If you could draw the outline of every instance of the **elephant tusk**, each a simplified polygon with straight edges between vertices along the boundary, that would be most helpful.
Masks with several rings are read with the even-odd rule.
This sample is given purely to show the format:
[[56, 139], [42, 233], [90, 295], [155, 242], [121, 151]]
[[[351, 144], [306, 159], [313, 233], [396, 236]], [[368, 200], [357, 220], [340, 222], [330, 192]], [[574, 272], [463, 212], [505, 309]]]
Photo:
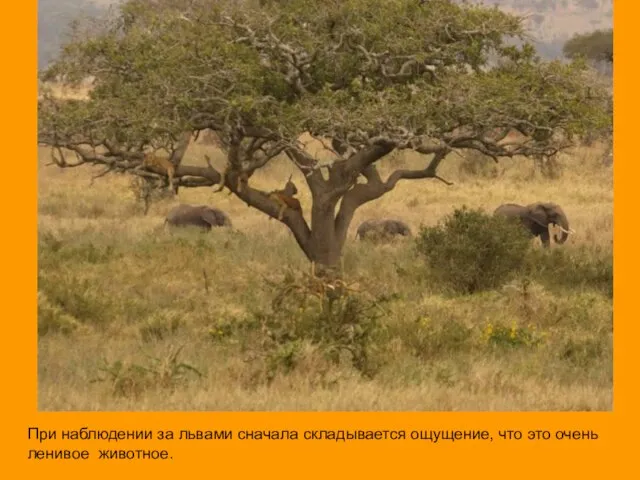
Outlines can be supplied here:
[[575, 234], [576, 232], [571, 228], [568, 230], [567, 230], [562, 227], [558, 225], [558, 228], [563, 232], [569, 234]]

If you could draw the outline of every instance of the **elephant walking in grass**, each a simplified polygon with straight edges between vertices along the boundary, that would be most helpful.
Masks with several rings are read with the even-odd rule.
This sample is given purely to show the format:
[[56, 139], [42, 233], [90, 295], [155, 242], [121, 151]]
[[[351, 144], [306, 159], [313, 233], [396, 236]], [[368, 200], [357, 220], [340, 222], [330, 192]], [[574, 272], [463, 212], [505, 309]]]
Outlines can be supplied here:
[[165, 219], [165, 225], [177, 227], [183, 227], [192, 226], [199, 227], [209, 232], [212, 227], [232, 227], [231, 221], [225, 213], [218, 209], [203, 205], [198, 205], [180, 204], [169, 211]]
[[356, 233], [356, 238], [365, 239], [374, 239], [388, 238], [398, 236], [411, 236], [411, 231], [408, 225], [400, 220], [392, 219], [369, 219], [360, 224]]
[[537, 202], [525, 206], [511, 203], [501, 205], [494, 211], [494, 215], [503, 215], [510, 218], [519, 218], [522, 224], [530, 233], [534, 237], [540, 237], [543, 247], [549, 248], [550, 244], [550, 240], [549, 225], [553, 224], [559, 227], [562, 232], [560, 236], [556, 234], [554, 237], [555, 242], [562, 245], [567, 239], [569, 234], [576, 233], [569, 227], [569, 223], [566, 215], [560, 206], [554, 203], [546, 202]]

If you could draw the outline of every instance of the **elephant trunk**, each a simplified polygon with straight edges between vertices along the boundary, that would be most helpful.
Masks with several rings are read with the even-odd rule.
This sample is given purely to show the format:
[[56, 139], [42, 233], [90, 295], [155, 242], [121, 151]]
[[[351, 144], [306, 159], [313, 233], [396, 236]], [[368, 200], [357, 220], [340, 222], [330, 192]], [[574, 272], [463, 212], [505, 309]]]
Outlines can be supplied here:
[[558, 225], [563, 229], [559, 236], [557, 233], [553, 236], [556, 243], [561, 244], [565, 243], [568, 237], [570, 228], [569, 227], [569, 223], [567, 218], [564, 212], [560, 212], [557, 219], [558, 221], [557, 225]]

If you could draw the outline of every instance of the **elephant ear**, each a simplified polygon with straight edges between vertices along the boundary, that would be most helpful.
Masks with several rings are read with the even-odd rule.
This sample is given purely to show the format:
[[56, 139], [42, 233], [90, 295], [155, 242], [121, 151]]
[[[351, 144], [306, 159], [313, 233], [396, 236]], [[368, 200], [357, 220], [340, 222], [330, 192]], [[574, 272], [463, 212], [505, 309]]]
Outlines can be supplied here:
[[550, 202], [540, 203], [541, 208], [545, 211], [547, 219], [547, 223], [552, 223], [550, 222], [555, 221], [559, 217], [564, 217], [564, 213], [562, 209], [558, 204]]
[[201, 218], [212, 226], [217, 226], [218, 224], [218, 216], [216, 211], [212, 209], [206, 207], [202, 209], [201, 214]]
[[548, 209], [546, 204], [539, 204], [531, 205], [528, 209], [528, 216], [532, 221], [536, 223], [542, 227], [547, 228], [548, 226]]

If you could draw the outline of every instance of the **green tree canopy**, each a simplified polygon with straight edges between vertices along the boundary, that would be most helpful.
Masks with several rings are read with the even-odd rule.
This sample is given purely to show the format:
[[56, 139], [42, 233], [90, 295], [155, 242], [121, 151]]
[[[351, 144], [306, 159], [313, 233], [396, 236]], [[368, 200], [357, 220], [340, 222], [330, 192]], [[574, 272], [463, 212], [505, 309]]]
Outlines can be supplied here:
[[579, 57], [584, 57], [593, 62], [605, 62], [609, 64], [613, 63], [613, 29], [603, 29], [587, 33], [574, 35], [563, 45], [563, 53], [567, 58], [572, 59]]
[[[172, 153], [178, 184], [184, 187], [221, 185], [253, 207], [277, 218], [279, 205], [265, 193], [250, 185], [251, 174], [277, 156], [285, 155], [304, 175], [313, 200], [309, 221], [297, 210], [288, 209], [282, 218], [309, 259], [324, 265], [337, 264], [355, 209], [391, 191], [400, 180], [436, 178], [438, 165], [454, 149], [474, 149], [492, 157], [551, 154], [569, 146], [574, 135], [607, 129], [611, 122], [608, 92], [589, 82], [585, 63], [542, 62], [528, 42], [516, 48], [512, 40], [525, 40], [521, 18], [490, 7], [446, 0], [388, 0], [380, 3], [363, 0], [320, 0], [312, 4], [302, 0], [131, 0], [124, 2], [114, 16], [86, 28], [78, 28], [59, 59], [44, 74], [43, 79], [60, 79], [70, 83], [91, 77], [94, 81], [89, 101], [63, 101], [46, 96], [40, 101], [39, 140], [47, 145], [74, 150], [81, 162], [107, 165], [111, 169], [139, 172], [143, 149], [164, 144]], [[209, 129], [216, 132], [229, 163], [224, 171], [180, 163], [191, 134]], [[378, 162], [395, 150], [413, 150], [426, 156], [423, 169], [395, 171], [383, 180], [377, 168]], [[322, 163], [305, 150], [298, 139], [304, 133], [329, 140], [335, 161]], [[528, 139], [515, 145], [503, 141], [511, 130], [519, 131]]]

